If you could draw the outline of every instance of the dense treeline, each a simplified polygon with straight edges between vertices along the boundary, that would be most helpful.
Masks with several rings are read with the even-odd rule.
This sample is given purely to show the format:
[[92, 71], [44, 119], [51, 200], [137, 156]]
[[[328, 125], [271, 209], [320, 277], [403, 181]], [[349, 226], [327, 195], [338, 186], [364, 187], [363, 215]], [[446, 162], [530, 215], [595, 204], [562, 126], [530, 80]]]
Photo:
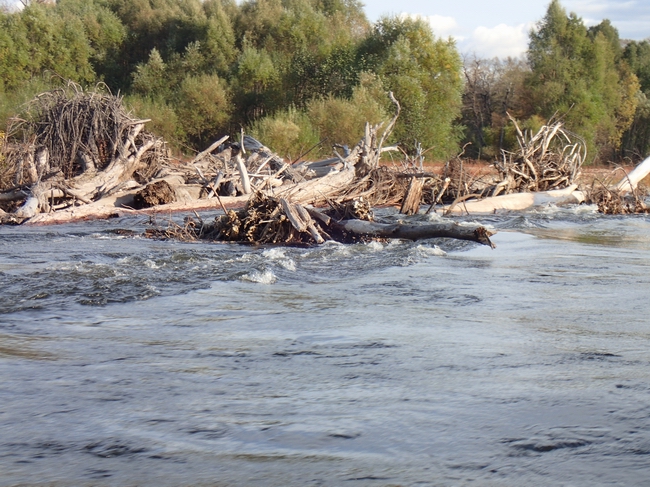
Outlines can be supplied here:
[[361, 136], [366, 119], [375, 124], [387, 118], [394, 110], [385, 92], [392, 90], [403, 105], [403, 113], [395, 135], [407, 150], [417, 142], [434, 147], [437, 157], [445, 157], [457, 150], [460, 134], [455, 123], [460, 111], [462, 82], [460, 57], [452, 41], [436, 39], [423, 21], [388, 18], [370, 26], [358, 0], [261, 0], [238, 3], [231, 0], [61, 0], [51, 5], [32, 4], [21, 11], [0, 15], [0, 88], [4, 93], [5, 118], [18, 102], [43, 89], [45, 84], [56, 82], [52, 74], [84, 84], [102, 81], [114, 92], [125, 94], [125, 101], [139, 116], [153, 119], [152, 128], [179, 146], [203, 147], [220, 134], [238, 132], [241, 126], [255, 133], [276, 150], [293, 158], [325, 138], [327, 143], [354, 144]]
[[527, 60], [462, 60], [452, 40], [437, 39], [425, 22], [416, 19], [388, 17], [370, 25], [358, 0], [157, 0], [44, 0], [28, 3], [23, 10], [0, 12], [0, 120], [6, 120], [25, 100], [68, 79], [90, 86], [103, 81], [112, 92], [124, 94], [126, 104], [141, 118], [152, 118], [150, 128], [182, 150], [201, 149], [222, 134], [235, 134], [243, 127], [292, 160], [321, 141], [324, 153], [333, 144], [353, 144], [360, 138], [365, 122], [377, 123], [390, 117], [393, 109], [386, 93], [391, 90], [404, 107], [392, 138], [410, 152], [420, 143], [433, 158], [449, 158], [467, 141], [466, 154], [488, 158], [498, 156], [499, 150], [512, 147], [514, 136], [506, 111], [521, 121], [523, 127], [536, 128], [554, 114], [564, 117], [568, 127], [585, 138], [593, 154], [605, 161], [646, 155], [650, 147], [650, 46], [647, 41], [622, 43], [608, 20], [588, 29], [576, 15], [567, 15], [557, 0], [553, 1], [531, 38]]

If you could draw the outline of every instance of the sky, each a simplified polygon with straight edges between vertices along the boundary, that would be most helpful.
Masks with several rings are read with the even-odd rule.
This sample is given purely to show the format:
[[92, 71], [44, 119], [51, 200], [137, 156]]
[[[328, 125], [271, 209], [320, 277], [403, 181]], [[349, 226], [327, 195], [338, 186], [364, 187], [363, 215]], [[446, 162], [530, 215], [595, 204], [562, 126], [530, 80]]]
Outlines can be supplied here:
[[[483, 58], [519, 56], [526, 51], [528, 40], [528, 33], [545, 14], [551, 0], [365, 0], [365, 12], [370, 21], [375, 21], [385, 14], [400, 14], [421, 16], [430, 23], [436, 36], [445, 38], [449, 36], [454, 38], [461, 53], [466, 54], [474, 54]], [[618, 30], [622, 39], [642, 40], [650, 37], [650, 0], [561, 0], [562, 6], [569, 12], [575, 12], [587, 26], [595, 25], [608, 18]]]

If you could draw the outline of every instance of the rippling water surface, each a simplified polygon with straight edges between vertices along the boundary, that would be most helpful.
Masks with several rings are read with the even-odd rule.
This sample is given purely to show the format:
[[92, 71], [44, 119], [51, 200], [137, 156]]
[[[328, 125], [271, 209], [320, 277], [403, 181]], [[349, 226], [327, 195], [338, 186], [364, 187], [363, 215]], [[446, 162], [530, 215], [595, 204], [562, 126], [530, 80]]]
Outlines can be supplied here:
[[602, 217], [589, 207], [473, 218], [498, 230], [495, 249], [445, 240], [307, 248], [254, 247], [152, 241], [138, 237], [147, 222], [136, 219], [35, 228], [0, 226], [0, 486], [28, 485], [67, 486], [404, 486], [645, 485], [650, 475], [650, 221], [646, 217]]

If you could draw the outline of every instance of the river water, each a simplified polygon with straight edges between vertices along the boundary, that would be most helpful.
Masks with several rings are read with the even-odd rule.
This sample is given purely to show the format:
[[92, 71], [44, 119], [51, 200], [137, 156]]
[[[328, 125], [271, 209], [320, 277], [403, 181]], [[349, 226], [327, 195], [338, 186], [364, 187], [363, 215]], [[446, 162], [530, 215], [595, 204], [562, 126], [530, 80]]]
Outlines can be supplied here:
[[[648, 485], [650, 472], [650, 220], [646, 216], [606, 217], [584, 207], [472, 218], [497, 230], [495, 251], [472, 243], [439, 240], [291, 248], [151, 241], [118, 230], [144, 231], [147, 219], [134, 218], [46, 227], [0, 227], [0, 486], [533, 486]], [[407, 220], [424, 221], [440, 218], [420, 215]]]

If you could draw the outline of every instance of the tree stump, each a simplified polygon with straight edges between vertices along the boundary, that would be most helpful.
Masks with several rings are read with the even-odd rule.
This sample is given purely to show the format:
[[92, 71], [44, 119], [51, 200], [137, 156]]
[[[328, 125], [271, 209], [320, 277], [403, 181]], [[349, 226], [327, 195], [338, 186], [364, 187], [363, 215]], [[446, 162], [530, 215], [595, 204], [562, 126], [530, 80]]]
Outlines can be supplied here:
[[419, 209], [422, 198], [422, 194], [424, 183], [424, 179], [412, 177], [409, 185], [405, 193], [400, 211], [401, 214], [409, 215], [418, 214]]
[[133, 205], [134, 209], [140, 209], [153, 207], [159, 205], [171, 203], [176, 201], [176, 195], [174, 190], [167, 181], [161, 180], [148, 185], [134, 196]]

